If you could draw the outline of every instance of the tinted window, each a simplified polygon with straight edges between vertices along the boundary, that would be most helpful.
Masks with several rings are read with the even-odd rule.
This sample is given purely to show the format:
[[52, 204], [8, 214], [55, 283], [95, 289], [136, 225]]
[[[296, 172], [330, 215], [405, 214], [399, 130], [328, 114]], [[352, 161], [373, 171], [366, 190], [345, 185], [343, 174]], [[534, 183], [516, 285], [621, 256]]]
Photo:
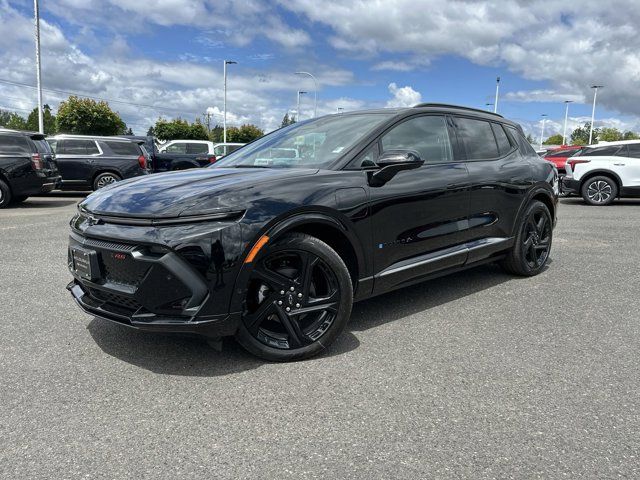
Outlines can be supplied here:
[[188, 143], [187, 146], [187, 153], [194, 154], [207, 154], [208, 152], [208, 146], [207, 144], [195, 143]]
[[604, 147], [598, 147], [586, 149], [582, 154], [582, 156], [613, 156], [617, 155], [621, 148], [620, 146], [606, 146]]
[[0, 154], [30, 154], [31, 150], [28, 143], [26, 138], [24, 136], [14, 135], [0, 135]]
[[214, 154], [217, 156], [224, 156], [225, 154], [225, 150], [226, 150], [224, 145], [219, 145], [215, 147], [214, 148]]
[[32, 138], [32, 140], [36, 146], [37, 151], [40, 153], [46, 154], [50, 154], [52, 151], [50, 145], [44, 140], [33, 140]]
[[235, 151], [241, 147], [243, 145], [228, 145], [226, 151], [227, 149], [227, 154], [231, 153]]
[[498, 124], [492, 124], [492, 128], [498, 145], [499, 151], [501, 155], [505, 155], [512, 150], [512, 147], [509, 140], [507, 135], [502, 126]]
[[556, 151], [549, 153], [545, 154], [545, 158], [567, 157], [571, 156], [576, 151], [572, 150], [558, 150], [560, 151]]
[[131, 142], [115, 141], [105, 141], [104, 143], [110, 148], [115, 155], [132, 156], [139, 156], [141, 153], [140, 147], [135, 143]]
[[184, 143], [175, 143], [171, 145], [170, 145], [166, 148], [166, 152], [173, 153], [186, 153], [186, 144]]
[[57, 142], [56, 153], [59, 154], [82, 155], [87, 155], [98, 154], [99, 151], [94, 140], [70, 140], [60, 140]]
[[452, 152], [445, 118], [441, 116], [420, 116], [422, 117], [413, 118], [400, 124], [384, 135], [381, 140], [383, 152], [395, 149], [407, 149], [416, 150], [420, 155], [421, 159], [428, 163], [448, 162], [452, 160]]
[[640, 144], [629, 144], [627, 145], [629, 153], [629, 156], [635, 158], [640, 158]]
[[519, 147], [520, 152], [524, 155], [537, 155], [536, 151], [518, 129], [510, 126], [507, 126], [513, 137], [516, 141]]
[[491, 124], [487, 121], [463, 118], [457, 118], [456, 122], [458, 133], [464, 144], [468, 160], [479, 159], [491, 159], [499, 157], [500, 155], [496, 141], [492, 132]]

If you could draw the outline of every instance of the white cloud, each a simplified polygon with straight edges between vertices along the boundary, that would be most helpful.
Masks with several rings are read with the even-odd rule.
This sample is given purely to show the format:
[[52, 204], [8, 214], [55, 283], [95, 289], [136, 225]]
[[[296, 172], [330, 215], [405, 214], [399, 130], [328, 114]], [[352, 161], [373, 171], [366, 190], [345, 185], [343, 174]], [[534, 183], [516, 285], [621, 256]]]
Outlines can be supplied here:
[[538, 89], [536, 90], [524, 90], [511, 92], [507, 92], [503, 97], [502, 100], [506, 101], [521, 102], [552, 102], [561, 103], [565, 101], [576, 102], [581, 103], [585, 101], [584, 95], [571, 93], [567, 92], [565, 93], [547, 89]]
[[388, 85], [389, 92], [394, 96], [386, 103], [386, 107], [411, 107], [421, 102], [421, 93], [416, 91], [410, 86], [398, 87], [395, 82]]

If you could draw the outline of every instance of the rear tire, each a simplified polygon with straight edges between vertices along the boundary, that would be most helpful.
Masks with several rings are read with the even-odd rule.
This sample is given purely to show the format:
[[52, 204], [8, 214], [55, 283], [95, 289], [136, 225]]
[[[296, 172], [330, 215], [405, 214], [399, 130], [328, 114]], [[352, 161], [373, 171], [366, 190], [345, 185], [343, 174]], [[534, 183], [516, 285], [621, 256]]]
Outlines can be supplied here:
[[604, 206], [612, 204], [615, 199], [618, 195], [618, 187], [616, 181], [610, 177], [602, 175], [589, 178], [583, 184], [581, 188], [581, 193], [584, 200], [587, 204], [595, 206]]
[[10, 204], [12, 200], [12, 196], [11, 191], [8, 185], [4, 181], [0, 179], [0, 208], [6, 208]]
[[299, 233], [291, 233], [271, 245], [264, 247], [255, 261], [249, 282], [241, 325], [236, 335], [237, 341], [251, 353], [268, 361], [293, 361], [309, 358], [323, 352], [342, 332], [350, 316], [353, 299], [353, 289], [351, 279], [344, 261], [330, 246], [315, 237]]
[[121, 180], [120, 176], [114, 173], [110, 172], [105, 172], [96, 176], [93, 183], [93, 190], [95, 191], [106, 186]]
[[514, 245], [508, 253], [507, 258], [502, 261], [501, 265], [507, 272], [522, 276], [533, 276], [538, 274], [542, 271], [548, 260], [552, 244], [553, 228], [552, 218], [548, 208], [544, 203], [534, 200], [527, 206], [519, 226]]

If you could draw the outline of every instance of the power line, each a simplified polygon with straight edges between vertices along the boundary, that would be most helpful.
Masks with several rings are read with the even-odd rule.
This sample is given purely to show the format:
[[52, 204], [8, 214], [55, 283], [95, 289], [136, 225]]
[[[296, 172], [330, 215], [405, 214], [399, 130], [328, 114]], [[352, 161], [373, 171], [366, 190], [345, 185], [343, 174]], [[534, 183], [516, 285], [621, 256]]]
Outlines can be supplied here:
[[[148, 108], [156, 110], [163, 110], [184, 113], [184, 109], [167, 107], [162, 107], [154, 105], [137, 103], [123, 100], [103, 98], [79, 93], [62, 90], [47, 88], [43, 88], [44, 91], [68, 95], [79, 96], [96, 100], [122, 104], [139, 107]], [[36, 86], [24, 83], [4, 79], [0, 79], [0, 83], [21, 87], [36, 89]], [[193, 112], [186, 112], [192, 115], [199, 116]]]

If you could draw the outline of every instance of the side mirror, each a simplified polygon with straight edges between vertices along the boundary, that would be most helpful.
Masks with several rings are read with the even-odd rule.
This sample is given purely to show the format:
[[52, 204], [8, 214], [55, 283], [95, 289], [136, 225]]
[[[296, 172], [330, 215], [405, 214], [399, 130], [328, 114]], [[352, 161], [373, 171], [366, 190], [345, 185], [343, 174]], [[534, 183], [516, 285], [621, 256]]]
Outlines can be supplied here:
[[381, 168], [374, 172], [370, 172], [369, 179], [370, 186], [382, 186], [394, 177], [399, 172], [405, 170], [409, 170], [418, 168], [424, 164], [424, 160], [420, 158], [419, 153], [413, 150], [389, 150], [383, 153], [376, 163]]

